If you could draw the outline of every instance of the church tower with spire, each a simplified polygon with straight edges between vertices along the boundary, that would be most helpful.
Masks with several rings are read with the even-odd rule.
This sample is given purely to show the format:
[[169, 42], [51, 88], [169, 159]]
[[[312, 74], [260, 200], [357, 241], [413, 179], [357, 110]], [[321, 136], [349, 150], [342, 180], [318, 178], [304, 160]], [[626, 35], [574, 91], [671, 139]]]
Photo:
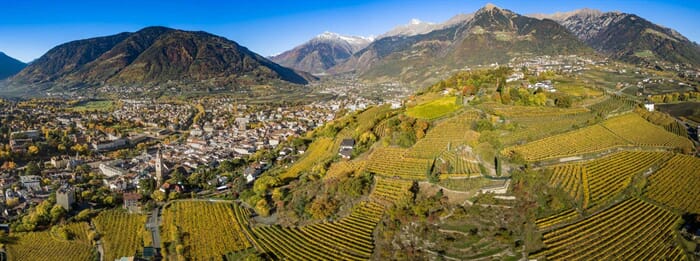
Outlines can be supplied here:
[[156, 154], [155, 167], [155, 176], [157, 184], [157, 188], [161, 186], [163, 181], [163, 172], [162, 168], [163, 168], [162, 158], [162, 154], [160, 148], [158, 148], [158, 150]]

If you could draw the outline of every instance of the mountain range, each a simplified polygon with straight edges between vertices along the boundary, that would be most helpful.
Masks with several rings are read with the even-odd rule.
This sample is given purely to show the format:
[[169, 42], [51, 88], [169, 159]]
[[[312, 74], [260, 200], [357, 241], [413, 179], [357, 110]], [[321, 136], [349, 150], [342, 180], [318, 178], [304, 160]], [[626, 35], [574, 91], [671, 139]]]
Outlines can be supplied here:
[[507, 63], [511, 58], [526, 55], [601, 55], [623, 61], [645, 65], [654, 65], [659, 62], [700, 66], [700, 46], [675, 31], [653, 23], [633, 14], [583, 9], [565, 13], [522, 15], [488, 4], [474, 13], [457, 15], [442, 23], [430, 23], [415, 19], [376, 37], [347, 36], [329, 32], [323, 33], [292, 49], [267, 59], [228, 39], [204, 32], [186, 31], [162, 27], [148, 27], [133, 33], [124, 33], [69, 42], [55, 47], [27, 66], [4, 55], [0, 55], [0, 79], [22, 69], [6, 81], [11, 88], [25, 88], [27, 93], [59, 88], [72, 90], [97, 86], [162, 86], [235, 87], [281, 82], [296, 84], [305, 84], [314, 79], [313, 74], [355, 73], [362, 79], [369, 81], [399, 81], [419, 86], [439, 80], [447, 73], [470, 66]]
[[20, 61], [9, 56], [2, 52], [0, 52], [0, 80], [7, 78], [17, 73], [23, 69], [27, 65]]
[[612, 58], [630, 62], [652, 64], [657, 61], [663, 61], [674, 63], [690, 64], [696, 66], [700, 66], [700, 47], [676, 31], [650, 22], [636, 15], [619, 12], [605, 12], [589, 9], [583, 9], [575, 11], [550, 15], [534, 15], [543, 19], [553, 19], [564, 26], [581, 40], [596, 50]]
[[199, 31], [185, 31], [162, 27], [148, 27], [133, 33], [121, 33], [114, 35], [75, 41], [56, 46], [8, 80], [11, 85], [28, 86], [32, 88], [42, 89], [59, 87], [71, 89], [106, 85], [119, 86], [154, 86], [166, 83], [170, 85], [186, 84], [204, 87], [237, 86], [267, 83], [273, 80], [279, 80], [297, 84], [307, 84], [310, 76], [279, 65], [226, 38]]
[[464, 16], [466, 19], [450, 24], [424, 34], [409, 36], [395, 36], [380, 38], [364, 49], [357, 52], [347, 61], [331, 69], [335, 72], [343, 72], [354, 71], [366, 79], [377, 80], [397, 79], [404, 82], [420, 85], [435, 81], [442, 77], [440, 73], [478, 64], [506, 63], [513, 57], [528, 54], [542, 55], [573, 54], [590, 54], [595, 52], [561, 25], [551, 20], [541, 20], [517, 14], [509, 10], [499, 8], [493, 5], [487, 5], [471, 15]]
[[[332, 60], [335, 65], [326, 69], [328, 73], [356, 72], [368, 80], [400, 80], [406, 82], [420, 83], [433, 81], [436, 73], [478, 64], [504, 63], [516, 55], [599, 54], [618, 60], [646, 65], [652, 65], [658, 62], [681, 63], [700, 67], [700, 47], [674, 30], [657, 25], [635, 15], [618, 12], [603, 12], [591, 9], [583, 9], [565, 13], [522, 15], [488, 4], [475, 13], [458, 15], [443, 23], [429, 23], [414, 19], [405, 25], [401, 25], [378, 37], [364, 49], [354, 52], [350, 57], [339, 59], [314, 52], [313, 46], [306, 44], [296, 47], [314, 55], [317, 60]], [[291, 61], [284, 65], [301, 70], [306, 68]], [[304, 54], [300, 53], [297, 57], [303, 60]], [[313, 73], [320, 73], [318, 67]]]
[[272, 57], [270, 59], [281, 65], [316, 74], [321, 74], [330, 68], [348, 59], [354, 53], [364, 48], [375, 39], [369, 37], [347, 36], [326, 32], [313, 38], [307, 42], [293, 49]]

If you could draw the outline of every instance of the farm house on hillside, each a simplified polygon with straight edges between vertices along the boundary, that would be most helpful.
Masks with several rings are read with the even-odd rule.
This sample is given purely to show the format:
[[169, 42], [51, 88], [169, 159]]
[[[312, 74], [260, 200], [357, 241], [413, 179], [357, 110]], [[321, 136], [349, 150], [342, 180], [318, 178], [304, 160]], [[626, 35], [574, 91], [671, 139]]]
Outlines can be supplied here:
[[339, 154], [343, 159], [349, 159], [351, 158], [355, 143], [355, 140], [351, 138], [345, 138], [347, 139], [343, 139], [340, 145]]

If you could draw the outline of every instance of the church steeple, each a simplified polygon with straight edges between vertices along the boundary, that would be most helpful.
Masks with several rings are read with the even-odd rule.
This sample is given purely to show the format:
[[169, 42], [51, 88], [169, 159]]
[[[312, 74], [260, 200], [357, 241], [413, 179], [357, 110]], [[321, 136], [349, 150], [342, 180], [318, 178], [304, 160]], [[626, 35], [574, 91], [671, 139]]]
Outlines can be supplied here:
[[155, 175], [157, 186], [158, 187], [162, 186], [163, 179], [162, 170], [163, 166], [162, 161], [162, 155], [160, 147], [159, 146], [157, 153], [156, 152], [155, 169]]

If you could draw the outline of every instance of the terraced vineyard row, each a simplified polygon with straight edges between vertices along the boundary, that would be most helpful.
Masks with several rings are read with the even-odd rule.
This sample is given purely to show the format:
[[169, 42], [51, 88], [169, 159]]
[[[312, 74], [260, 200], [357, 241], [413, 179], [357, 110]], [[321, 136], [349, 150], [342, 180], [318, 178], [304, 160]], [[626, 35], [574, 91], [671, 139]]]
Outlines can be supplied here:
[[595, 112], [601, 115], [606, 115], [615, 113], [619, 113], [631, 110], [634, 108], [635, 103], [632, 101], [620, 96], [615, 95], [611, 95], [609, 98], [599, 103], [593, 105], [589, 107], [590, 110]]
[[429, 130], [425, 137], [417, 141], [409, 150], [405, 155], [408, 157], [427, 159], [432, 159], [436, 157], [444, 151], [478, 140], [479, 134], [471, 129], [473, 122], [480, 116], [475, 112], [465, 112], [459, 116], [452, 118], [441, 123]]
[[588, 127], [557, 135], [541, 139], [524, 145], [509, 147], [503, 150], [504, 154], [509, 155], [516, 153], [520, 155], [527, 161], [534, 161], [551, 159], [602, 151], [612, 148], [628, 144], [626, 141], [599, 125], [595, 125]]
[[397, 177], [414, 180], [423, 180], [427, 178], [427, 172], [432, 164], [432, 160], [412, 158], [405, 157], [406, 149], [394, 148], [379, 148], [371, 153], [367, 166], [367, 170], [382, 176], [391, 177]]
[[188, 201], [175, 201], [163, 210], [163, 229], [161, 233], [164, 242], [171, 244], [182, 244], [186, 250], [185, 257], [189, 260], [206, 260], [217, 259], [227, 253], [243, 250], [252, 246], [244, 234], [244, 227], [238, 223], [234, 208], [234, 204], [222, 202]]
[[96, 229], [101, 236], [104, 248], [105, 256], [105, 260], [113, 260], [125, 256], [131, 256], [142, 247], [141, 242], [142, 235], [141, 233], [144, 229], [146, 220], [146, 216], [134, 214], [130, 214], [120, 209], [102, 211], [93, 221]]
[[406, 199], [410, 194], [409, 188], [410, 189], [414, 183], [412, 181], [374, 176], [375, 181], [374, 190], [370, 193], [370, 198], [371, 200], [382, 204], [386, 206]]
[[588, 187], [583, 185], [583, 169], [581, 165], [575, 164], [570, 164], [566, 165], [558, 166], [554, 168], [553, 174], [550, 178], [549, 183], [551, 186], [558, 187], [565, 191], [574, 199], [580, 202], [582, 202], [589, 197]]
[[604, 122], [601, 124], [612, 132], [626, 140], [630, 143], [641, 146], [669, 147], [670, 148], [685, 148], [689, 151], [693, 146], [690, 140], [687, 139], [669, 132], [660, 127], [648, 122], [636, 113], [630, 113]]
[[542, 239], [545, 246], [544, 250], [530, 257], [535, 258], [544, 258], [551, 260], [686, 260], [685, 252], [674, 242], [674, 229], [679, 217], [673, 213], [651, 204], [637, 199], [631, 199], [620, 203], [606, 210], [575, 223], [544, 233]]
[[[70, 240], [57, 239], [50, 231], [44, 231], [42, 232], [16, 233], [12, 233], [11, 236], [16, 237], [16, 241], [10, 244], [5, 244], [8, 256], [8, 260], [40, 260], [45, 261], [86, 260], [95, 260], [96, 256], [96, 252], [91, 244], [80, 239], [88, 236], [85, 235], [76, 235], [76, 239]], [[80, 224], [86, 226], [85, 222]]]
[[499, 104], [484, 104], [484, 107], [493, 112], [493, 114], [506, 117], [533, 117], [531, 116], [544, 117], [570, 115], [583, 113], [587, 113], [590, 111], [588, 109], [579, 107], [580, 108], [560, 108], [548, 107], [526, 106], [510, 106]]
[[661, 152], [640, 152], [624, 151], [592, 161], [582, 165], [576, 164], [561, 165], [554, 168], [554, 172], [550, 179], [549, 184], [560, 188], [568, 193], [571, 197], [580, 202], [583, 208], [589, 208], [597, 204], [605, 201], [613, 197], [621, 192], [628, 187], [634, 176], [640, 174], [654, 166], [658, 166], [662, 162], [669, 158], [672, 154]]
[[590, 113], [585, 112], [583, 113], [558, 115], [552, 116], [533, 116], [512, 118], [511, 121], [518, 125], [518, 129], [503, 136], [500, 139], [503, 144], [513, 144], [525, 141], [530, 141], [550, 136], [559, 133], [588, 125], [592, 123], [594, 119], [594, 115]]
[[581, 215], [574, 209], [570, 209], [557, 214], [536, 220], [535, 224], [539, 230], [545, 230], [550, 228], [556, 225], [581, 217]]
[[[635, 152], [625, 151], [590, 162], [585, 165], [586, 172], [588, 179], [588, 184], [590, 192], [590, 202], [595, 203], [600, 203], [616, 195], [628, 187], [634, 176], [642, 173], [649, 169], [653, 166], [659, 164], [670, 157], [671, 153], [657, 152]], [[584, 207], [590, 207], [585, 204]]]
[[279, 259], [288, 260], [369, 260], [374, 247], [372, 235], [375, 228], [383, 214], [383, 207], [377, 203], [364, 201], [360, 204], [350, 215], [335, 222], [321, 223], [303, 227], [263, 226], [252, 228], [257, 242], [265, 252], [271, 253]]
[[464, 176], [468, 177], [472, 174], [480, 174], [480, 169], [477, 160], [467, 158], [466, 155], [462, 155], [457, 153], [453, 151], [444, 151], [440, 156], [438, 160], [448, 162], [451, 168], [447, 173], [442, 173], [451, 176]]
[[377, 137], [381, 137], [380, 138], [389, 136], [391, 130], [388, 126], [387, 128], [388, 120], [384, 120], [380, 122], [373, 128], [373, 132], [375, 133]]
[[644, 195], [653, 200], [664, 204], [668, 206], [682, 210], [686, 212], [700, 213], [700, 190], [697, 189], [700, 187], [700, 159], [692, 156], [684, 155], [676, 155], [670, 160], [660, 169], [649, 177], [648, 184]]
[[286, 172], [281, 175], [281, 178], [296, 178], [302, 171], [311, 169], [314, 165], [323, 160], [330, 157], [334, 156], [337, 152], [337, 146], [335, 146], [334, 140], [329, 138], [322, 137], [317, 139], [309, 145], [309, 147], [303, 157], [289, 168]]
[[505, 155], [519, 154], [526, 161], [538, 161], [603, 151], [621, 146], [632, 146], [630, 145], [670, 148], [679, 148], [685, 150], [691, 150], [692, 143], [688, 140], [668, 132], [648, 122], [636, 114], [629, 114], [609, 119], [602, 123], [565, 133], [545, 138], [523, 145], [508, 147], [501, 151]]
[[343, 176], [353, 173], [361, 171], [365, 168], [367, 162], [363, 160], [361, 161], [354, 160], [352, 161], [340, 161], [332, 164], [329, 168], [326, 174], [325, 178], [331, 178]]

